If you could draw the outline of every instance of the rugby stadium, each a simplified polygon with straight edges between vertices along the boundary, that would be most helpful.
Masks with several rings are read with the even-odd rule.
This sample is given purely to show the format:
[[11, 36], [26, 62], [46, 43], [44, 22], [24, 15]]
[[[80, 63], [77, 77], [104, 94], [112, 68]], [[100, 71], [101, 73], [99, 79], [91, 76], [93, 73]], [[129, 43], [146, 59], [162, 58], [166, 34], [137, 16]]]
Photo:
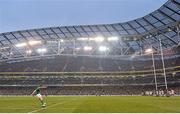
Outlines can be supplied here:
[[[107, 24], [91, 25], [63, 26], [33, 29], [0, 33], [0, 113], [7, 113], [11, 112], [22, 113], [74, 113], [119, 113], [123, 112], [127, 113], [136, 112], [152, 113], [159, 112], [163, 113], [166, 112], [180, 112], [180, 24], [180, 0], [169, 0], [158, 9], [144, 16], [128, 22]], [[42, 108], [37, 98], [31, 97], [31, 93], [40, 85], [44, 85], [41, 91], [46, 106]]]

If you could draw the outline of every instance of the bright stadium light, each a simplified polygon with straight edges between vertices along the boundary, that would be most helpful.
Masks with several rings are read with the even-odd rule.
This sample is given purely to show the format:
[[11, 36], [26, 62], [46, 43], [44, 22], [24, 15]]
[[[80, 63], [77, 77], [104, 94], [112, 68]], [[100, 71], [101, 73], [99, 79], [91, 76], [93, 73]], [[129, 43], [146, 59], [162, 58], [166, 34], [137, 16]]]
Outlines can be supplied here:
[[43, 41], [35, 40], [31, 40], [33, 41], [29, 41], [28, 44], [32, 46], [33, 45], [41, 44], [42, 42]]
[[104, 37], [102, 37], [98, 36], [100, 37], [90, 38], [88, 39], [96, 42], [103, 42], [104, 41]]
[[43, 53], [47, 52], [47, 49], [45, 48], [41, 48], [37, 49], [38, 54], [39, 53]]
[[13, 55], [13, 52], [8, 53], [11, 55]]
[[94, 38], [90, 37], [92, 38], [89, 38], [89, 41], [94, 41]]
[[96, 37], [95, 40], [97, 42], [103, 42], [104, 41], [104, 37]]
[[104, 46], [100, 46], [99, 49], [99, 51], [104, 52], [104, 51], [108, 51], [110, 49], [108, 47]]
[[60, 39], [60, 42], [64, 42], [64, 40], [62, 39]]
[[0, 50], [5, 50], [11, 48], [9, 47], [1, 47]]
[[88, 41], [88, 38], [77, 38], [77, 40], [82, 41]]
[[85, 51], [89, 51], [93, 49], [92, 48], [91, 46], [85, 46], [84, 49]]
[[153, 53], [153, 52], [152, 48], [149, 48], [145, 50], [145, 53]]
[[23, 47], [27, 46], [27, 43], [23, 42], [24, 43], [19, 43], [14, 46], [18, 47]]
[[32, 52], [32, 50], [28, 50], [27, 49], [26, 54], [31, 54]]
[[82, 50], [80, 49], [82, 48], [79, 47], [75, 48], [77, 51]]
[[110, 41], [117, 41], [118, 39], [118, 37], [114, 36], [110, 37], [108, 37], [107, 40]]

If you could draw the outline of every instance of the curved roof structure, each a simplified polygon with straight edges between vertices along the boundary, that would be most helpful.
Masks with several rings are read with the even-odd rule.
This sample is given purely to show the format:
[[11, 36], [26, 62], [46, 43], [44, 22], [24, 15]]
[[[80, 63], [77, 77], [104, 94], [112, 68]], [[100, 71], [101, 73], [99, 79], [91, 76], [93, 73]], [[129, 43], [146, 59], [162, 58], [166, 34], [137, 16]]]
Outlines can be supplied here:
[[144, 50], [152, 46], [155, 51], [158, 51], [160, 42], [162, 43], [163, 49], [172, 47], [179, 44], [180, 40], [180, 0], [168, 0], [165, 4], [158, 9], [151, 13], [145, 16], [128, 22], [122, 23], [95, 25], [69, 26], [55, 27], [36, 29], [27, 30], [11, 32], [3, 33], [0, 34], [0, 61], [12, 61], [20, 59], [36, 58], [37, 57], [58, 55], [62, 54], [75, 55], [126, 55], [136, 53], [143, 53]]

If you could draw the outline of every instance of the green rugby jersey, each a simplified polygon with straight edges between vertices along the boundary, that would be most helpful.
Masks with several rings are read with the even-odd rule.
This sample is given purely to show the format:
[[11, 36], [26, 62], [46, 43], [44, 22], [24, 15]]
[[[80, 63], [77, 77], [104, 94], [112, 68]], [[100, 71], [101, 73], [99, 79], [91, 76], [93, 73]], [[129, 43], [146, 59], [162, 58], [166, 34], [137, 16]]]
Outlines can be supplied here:
[[37, 87], [35, 90], [35, 95], [40, 94], [40, 87]]

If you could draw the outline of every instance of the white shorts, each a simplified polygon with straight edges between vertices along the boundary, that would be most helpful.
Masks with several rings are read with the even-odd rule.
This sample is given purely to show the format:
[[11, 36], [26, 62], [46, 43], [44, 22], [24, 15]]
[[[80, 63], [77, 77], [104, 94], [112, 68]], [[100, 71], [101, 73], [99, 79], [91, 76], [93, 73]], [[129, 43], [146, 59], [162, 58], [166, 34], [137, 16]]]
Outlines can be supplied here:
[[40, 94], [35, 95], [39, 98], [41, 98], [43, 96]]

